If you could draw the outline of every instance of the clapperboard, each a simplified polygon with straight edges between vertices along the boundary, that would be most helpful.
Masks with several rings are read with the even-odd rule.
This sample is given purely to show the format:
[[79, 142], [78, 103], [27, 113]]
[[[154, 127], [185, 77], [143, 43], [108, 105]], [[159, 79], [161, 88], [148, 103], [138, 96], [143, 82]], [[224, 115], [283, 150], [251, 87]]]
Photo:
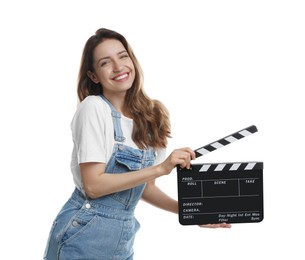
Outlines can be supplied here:
[[[192, 225], [222, 223], [246, 223], [261, 222], [264, 216], [263, 207], [263, 162], [258, 162], [255, 161], [251, 162], [215, 163], [192, 164], [190, 169], [183, 169], [177, 166], [178, 192], [179, 216], [180, 225]], [[216, 150], [231, 143], [257, 132], [257, 127], [253, 125], [249, 127], [195, 150], [196, 158]]]

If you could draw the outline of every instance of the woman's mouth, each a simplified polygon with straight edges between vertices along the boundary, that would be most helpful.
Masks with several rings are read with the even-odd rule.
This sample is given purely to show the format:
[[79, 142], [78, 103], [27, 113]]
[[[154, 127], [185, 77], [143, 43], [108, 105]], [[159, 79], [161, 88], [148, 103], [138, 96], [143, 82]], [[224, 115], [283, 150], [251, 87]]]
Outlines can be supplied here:
[[119, 81], [126, 79], [128, 77], [128, 73], [123, 73], [125, 74], [121, 74], [113, 78], [114, 79], [112, 80]]

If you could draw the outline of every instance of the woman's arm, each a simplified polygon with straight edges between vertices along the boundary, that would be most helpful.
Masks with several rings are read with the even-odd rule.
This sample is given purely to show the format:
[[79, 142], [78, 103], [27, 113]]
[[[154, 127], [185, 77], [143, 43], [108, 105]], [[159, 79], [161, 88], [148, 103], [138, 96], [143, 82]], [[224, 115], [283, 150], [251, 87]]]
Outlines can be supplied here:
[[130, 172], [119, 174], [111, 174], [105, 173], [105, 163], [81, 163], [80, 166], [81, 175], [85, 191], [88, 196], [93, 199], [113, 193], [131, 188], [150, 181], [155, 179], [161, 176], [169, 174], [177, 165], [188, 168], [190, 167], [190, 161], [195, 158], [194, 152], [189, 148], [184, 148], [175, 150], [169, 155], [165, 161], [160, 164], [142, 169], [138, 171], [134, 172]]
[[[178, 202], [166, 194], [155, 185], [155, 180], [151, 180], [153, 181], [148, 182], [142, 195], [142, 199], [147, 202], [155, 206], [164, 210], [178, 214]], [[219, 223], [217, 224], [213, 224], [199, 225], [200, 227], [209, 228], [230, 228], [232, 224], [223, 223]]]
[[178, 202], [174, 199], [169, 196], [165, 193], [157, 186], [155, 184], [155, 180], [152, 180], [147, 183], [144, 191], [142, 195], [142, 199], [148, 203], [161, 209], [174, 213], [178, 214]]
[[159, 177], [163, 175], [159, 167], [155, 166], [146, 168], [135, 172], [130, 172], [119, 174], [111, 174], [105, 173], [105, 163], [81, 163], [80, 166], [83, 184], [84, 184], [84, 189], [87, 195], [88, 196], [93, 199], [109, 194], [120, 191], [125, 190], [137, 186], [150, 180]]

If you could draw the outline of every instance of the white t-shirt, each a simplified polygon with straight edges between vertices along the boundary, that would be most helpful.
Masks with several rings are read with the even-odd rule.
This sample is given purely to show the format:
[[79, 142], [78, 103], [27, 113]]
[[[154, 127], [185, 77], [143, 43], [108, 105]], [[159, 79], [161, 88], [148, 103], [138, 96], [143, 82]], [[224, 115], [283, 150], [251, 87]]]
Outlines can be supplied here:
[[[89, 96], [80, 103], [71, 123], [72, 136], [74, 145], [72, 154], [71, 165], [71, 170], [73, 175], [73, 179], [76, 187], [82, 190], [83, 186], [81, 179], [79, 163], [94, 162], [107, 163], [112, 155], [115, 142], [114, 137], [114, 129], [110, 106], [99, 96]], [[132, 138], [133, 120], [122, 115], [120, 121], [123, 134], [126, 139], [124, 142], [125, 145], [138, 149], [137, 145], [133, 142]], [[164, 148], [157, 151], [155, 165], [160, 163], [165, 159], [166, 151]]]

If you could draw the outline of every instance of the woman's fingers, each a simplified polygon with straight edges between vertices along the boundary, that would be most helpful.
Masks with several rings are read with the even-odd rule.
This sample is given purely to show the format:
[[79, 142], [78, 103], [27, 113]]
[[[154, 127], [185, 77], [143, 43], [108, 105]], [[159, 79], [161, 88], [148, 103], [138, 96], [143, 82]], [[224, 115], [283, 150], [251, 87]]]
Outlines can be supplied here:
[[160, 164], [161, 174], [168, 174], [178, 165], [182, 168], [187, 168], [188, 170], [191, 166], [191, 160], [195, 159], [196, 158], [195, 153], [194, 151], [187, 147], [179, 149], [177, 149], [172, 152], [163, 163]]
[[200, 227], [207, 228], [231, 228], [231, 224], [223, 223], [220, 223], [216, 224], [211, 224], [199, 225]]
[[187, 147], [185, 148], [178, 149], [173, 152], [173, 155], [176, 161], [175, 160], [175, 165], [180, 165], [181, 168], [185, 168], [189, 169], [191, 165], [191, 160], [195, 159], [195, 155], [194, 151]]

